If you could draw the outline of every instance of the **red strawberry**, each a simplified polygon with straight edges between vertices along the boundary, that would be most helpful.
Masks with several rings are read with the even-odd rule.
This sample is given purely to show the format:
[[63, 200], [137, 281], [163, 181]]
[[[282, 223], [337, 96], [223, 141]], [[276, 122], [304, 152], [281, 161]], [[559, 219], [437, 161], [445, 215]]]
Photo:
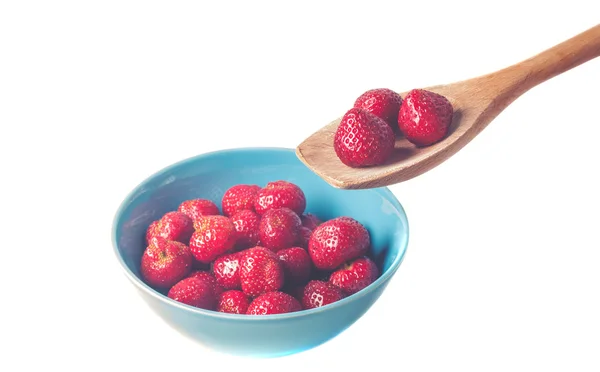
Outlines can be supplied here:
[[364, 167], [384, 164], [391, 155], [394, 149], [395, 139], [394, 133], [390, 126], [384, 121], [373, 114], [361, 108], [352, 108], [343, 116], [334, 136], [334, 149], [339, 159], [346, 165], [350, 167]]
[[311, 273], [312, 262], [306, 250], [298, 247], [283, 249], [277, 252], [277, 254], [283, 265], [286, 282], [293, 285], [302, 284], [308, 281]]
[[157, 226], [159, 221], [157, 220], [156, 220], [152, 222], [147, 229], [146, 234], [146, 243], [149, 244], [156, 235], [155, 231], [156, 227]]
[[236, 246], [240, 250], [255, 246], [258, 244], [259, 236], [259, 230], [260, 216], [251, 210], [240, 210], [233, 214], [231, 218], [238, 236]]
[[437, 142], [445, 137], [452, 121], [453, 112], [453, 108], [451, 104], [444, 96], [428, 91], [420, 89], [416, 89], [409, 92], [406, 96], [400, 108], [398, 122], [399, 127], [409, 141], [418, 146], [427, 146]]
[[248, 296], [241, 291], [237, 290], [230, 290], [221, 294], [218, 301], [217, 307], [217, 311], [226, 313], [239, 314], [245, 314], [249, 306], [250, 302]]
[[259, 225], [259, 237], [263, 246], [270, 249], [275, 252], [281, 249], [291, 247], [298, 239], [301, 225], [301, 221], [297, 214], [290, 209], [286, 208], [281, 208], [277, 209], [270, 209], [263, 215]]
[[306, 227], [312, 231], [313, 230], [318, 226], [323, 223], [316, 215], [310, 213], [306, 213], [301, 216], [302, 226]]
[[392, 90], [385, 88], [379, 88], [366, 91], [356, 99], [353, 107], [365, 109], [383, 120], [394, 130], [398, 129], [397, 123], [399, 110], [402, 102], [402, 99], [400, 95]]
[[240, 184], [242, 185], [237, 185], [230, 188], [226, 191], [222, 199], [222, 204], [223, 214], [226, 216], [231, 216], [235, 213], [241, 210], [250, 210], [254, 211], [254, 202], [257, 194], [260, 189], [259, 185], [248, 185]]
[[197, 220], [200, 216], [209, 215], [219, 215], [219, 210], [215, 203], [209, 200], [205, 199], [193, 199], [191, 200], [187, 200], [181, 203], [178, 208], [178, 211], [186, 215], [193, 220]]
[[310, 238], [312, 234], [312, 230], [304, 226], [301, 226], [296, 244], [300, 247], [307, 249]]
[[279, 181], [271, 182], [258, 192], [255, 201], [255, 209], [258, 214], [263, 215], [268, 209], [288, 208], [294, 211], [297, 215], [301, 215], [304, 211], [306, 207], [306, 199], [302, 190], [295, 184], [285, 181]]
[[300, 311], [302, 308], [299, 301], [290, 295], [282, 292], [272, 291], [261, 295], [254, 299], [247, 310], [247, 315], [265, 315], [286, 313]]
[[174, 241], [178, 241], [187, 245], [194, 230], [193, 224], [193, 220], [181, 212], [173, 211], [165, 214], [158, 221], [152, 230], [148, 230], [147, 234], [147, 238], [151, 239], [154, 237], [158, 237]]
[[341, 289], [327, 282], [315, 280], [308, 283], [304, 289], [302, 300], [302, 304], [305, 309], [311, 309], [327, 305], [340, 300], [344, 298], [344, 294]]
[[227, 289], [240, 289], [241, 287], [240, 278], [239, 253], [230, 254], [221, 256], [214, 261], [212, 265], [212, 271], [217, 283]]
[[175, 284], [168, 292], [168, 297], [174, 300], [188, 305], [210, 310], [214, 310], [216, 306], [216, 297], [212, 286], [209, 281], [203, 279], [198, 277], [188, 277]]
[[202, 263], [209, 263], [219, 256], [232, 249], [237, 239], [237, 235], [233, 224], [230, 219], [225, 216], [215, 215], [209, 216], [202, 216], [194, 222], [195, 231], [190, 240], [190, 248], [195, 258]]
[[140, 270], [143, 278], [151, 287], [167, 289], [172, 286], [187, 275], [191, 271], [193, 258], [190, 249], [184, 244], [180, 242], [172, 241], [161, 238], [154, 238], [145, 250], [142, 256]]
[[250, 296], [257, 296], [264, 293], [278, 290], [284, 285], [284, 272], [282, 264], [275, 253], [263, 247], [254, 247], [239, 253], [241, 254], [239, 261], [240, 267], [240, 281], [243, 292]]
[[366, 257], [362, 257], [357, 259], [332, 273], [329, 280], [330, 283], [338, 287], [346, 293], [349, 294], [353, 294], [365, 288], [377, 279], [379, 275], [379, 270], [373, 261]]
[[370, 237], [368, 232], [363, 225], [354, 219], [349, 217], [338, 217], [322, 224], [316, 228], [310, 238], [308, 251], [316, 267], [320, 269], [333, 270], [345, 262], [366, 254], [370, 244]]
[[195, 270], [197, 271], [193, 271], [187, 276], [190, 277], [194, 277], [199, 278], [210, 283], [213, 288], [215, 295], [218, 296], [226, 290], [226, 289], [217, 282], [215, 277], [208, 272], [207, 271], [199, 270]]

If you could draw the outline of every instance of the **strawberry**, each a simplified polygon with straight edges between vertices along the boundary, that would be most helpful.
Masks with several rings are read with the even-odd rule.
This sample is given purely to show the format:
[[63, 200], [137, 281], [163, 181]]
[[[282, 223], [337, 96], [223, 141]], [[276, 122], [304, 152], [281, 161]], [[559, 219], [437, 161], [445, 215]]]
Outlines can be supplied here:
[[241, 210], [250, 210], [254, 211], [254, 203], [256, 195], [261, 188], [257, 185], [251, 185], [239, 184], [241, 185], [236, 185], [228, 189], [225, 193], [222, 199], [222, 206], [223, 214], [229, 217]]
[[216, 215], [202, 216], [194, 222], [195, 231], [190, 240], [190, 248], [195, 258], [202, 263], [209, 263], [219, 256], [232, 249], [237, 239], [237, 235], [233, 224], [230, 219], [224, 216]]
[[241, 287], [240, 278], [239, 253], [235, 253], [233, 254], [229, 254], [218, 257], [212, 264], [212, 271], [217, 283], [227, 289], [240, 289]]
[[218, 301], [217, 306], [217, 311], [220, 312], [236, 314], [244, 314], [246, 313], [250, 303], [248, 296], [241, 291], [237, 290], [230, 290], [221, 294]]
[[168, 297], [174, 300], [188, 305], [210, 310], [214, 310], [216, 306], [216, 296], [212, 286], [209, 281], [200, 277], [188, 277], [175, 284], [168, 292]]
[[274, 291], [265, 293], [255, 298], [248, 308], [247, 313], [249, 315], [262, 315], [279, 314], [300, 311], [302, 308], [298, 300], [290, 295], [279, 291]]
[[296, 244], [300, 247], [307, 249], [308, 247], [308, 243], [312, 234], [312, 231], [319, 225], [323, 223], [315, 214], [307, 213], [300, 216], [301, 218], [302, 224]]
[[154, 238], [144, 251], [141, 260], [140, 271], [143, 279], [152, 287], [166, 289], [172, 286], [187, 275], [191, 271], [193, 258], [190, 249], [184, 244], [180, 242], [167, 240], [163, 238]]
[[254, 247], [241, 252], [239, 261], [240, 269], [240, 277], [241, 287], [244, 293], [250, 296], [257, 296], [264, 293], [278, 290], [284, 285], [284, 272], [282, 264], [275, 253], [263, 247]]
[[301, 215], [304, 211], [306, 207], [306, 199], [302, 190], [296, 185], [287, 181], [279, 180], [281, 181], [270, 182], [257, 193], [254, 206], [256, 211], [259, 215], [263, 215], [268, 209], [284, 208], [288, 208], [294, 211], [297, 215]]
[[306, 250], [299, 247], [293, 247], [291, 248], [283, 249], [278, 251], [277, 255], [282, 263], [284, 271], [284, 275], [287, 283], [294, 285], [302, 284], [307, 282], [311, 273], [312, 262]]
[[349, 295], [357, 292], [365, 288], [377, 279], [379, 275], [379, 270], [373, 261], [366, 257], [361, 257], [345, 265], [341, 268], [331, 274], [329, 281], [332, 284], [338, 287]]
[[316, 228], [311, 236], [308, 249], [310, 256], [313, 261], [315, 266], [320, 269], [333, 270], [345, 262], [366, 254], [370, 245], [370, 237], [368, 232], [363, 225], [354, 219], [349, 217], [338, 217], [322, 224]]
[[270, 209], [263, 215], [259, 225], [259, 237], [263, 246], [274, 251], [290, 247], [298, 240], [301, 225], [301, 221], [297, 214], [290, 209], [286, 208], [281, 208], [277, 209]]
[[147, 239], [151, 239], [154, 237], [158, 237], [174, 241], [178, 241], [184, 244], [189, 244], [190, 238], [194, 231], [193, 220], [181, 212], [174, 211], [165, 213], [157, 222], [152, 230], [151, 230], [153, 223], [147, 232]]
[[453, 108], [450, 102], [443, 96], [426, 90], [418, 89], [414, 89], [407, 94], [400, 108], [398, 120], [398, 126], [405, 136], [407, 140], [418, 146], [427, 146], [435, 143], [444, 138], [447, 134], [452, 120], [453, 112]]
[[313, 280], [308, 283], [304, 289], [301, 302], [305, 309], [310, 309], [324, 306], [340, 300], [344, 298], [344, 294], [341, 289], [327, 282], [315, 280]]
[[313, 230], [318, 226], [323, 223], [317, 216], [311, 213], [306, 213], [300, 216], [301, 217], [302, 225], [312, 231]]
[[231, 217], [231, 221], [233, 222], [237, 235], [236, 248], [240, 250], [255, 246], [258, 244], [259, 236], [259, 230], [260, 216], [252, 210], [241, 210], [234, 213]]
[[336, 154], [342, 163], [350, 167], [365, 167], [383, 164], [389, 159], [394, 149], [395, 139], [394, 133], [390, 126], [384, 121], [370, 112], [360, 108], [352, 108], [344, 114], [338, 127], [335, 134], [333, 143]]
[[366, 110], [385, 121], [394, 131], [398, 129], [397, 123], [399, 110], [402, 102], [402, 99], [400, 95], [392, 90], [385, 88], [380, 88], [378, 89], [372, 89], [365, 92], [357, 98], [354, 104], [354, 108], [361, 108]]
[[199, 270], [195, 270], [190, 273], [187, 277], [194, 277], [199, 278], [208, 282], [213, 288], [215, 295], [218, 296], [226, 290], [226, 289], [217, 282], [215, 277], [208, 272], [207, 271]]
[[296, 244], [300, 247], [307, 249], [308, 248], [308, 244], [313, 231], [305, 226], [301, 226]]
[[156, 235], [155, 231], [159, 221], [157, 220], [156, 220], [152, 222], [147, 229], [145, 239], [146, 237], [146, 243], [149, 244]]
[[209, 200], [205, 199], [193, 199], [191, 200], [187, 200], [181, 203], [178, 208], [178, 211], [186, 215], [193, 220], [197, 220], [200, 216], [209, 215], [220, 215], [219, 210], [215, 203]]

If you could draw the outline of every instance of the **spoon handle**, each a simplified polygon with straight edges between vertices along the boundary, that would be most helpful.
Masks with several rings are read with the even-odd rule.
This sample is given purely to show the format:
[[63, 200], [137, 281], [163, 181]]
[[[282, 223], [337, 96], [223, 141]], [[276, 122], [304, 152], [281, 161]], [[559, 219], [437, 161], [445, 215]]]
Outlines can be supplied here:
[[486, 87], [495, 87], [489, 93], [499, 98], [498, 103], [505, 107], [528, 90], [541, 83], [582, 64], [600, 55], [600, 24], [599, 24], [561, 43], [519, 63], [498, 71], [481, 77]]
[[525, 69], [530, 76], [530, 81], [535, 85], [569, 70], [594, 58], [600, 56], [600, 24], [537, 55], [527, 60], [522, 62], [520, 68]]

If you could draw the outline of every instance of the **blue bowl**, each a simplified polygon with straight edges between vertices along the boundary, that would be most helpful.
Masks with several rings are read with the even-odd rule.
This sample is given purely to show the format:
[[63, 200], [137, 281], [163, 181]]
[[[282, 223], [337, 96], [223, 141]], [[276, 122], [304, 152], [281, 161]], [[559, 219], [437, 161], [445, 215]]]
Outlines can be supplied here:
[[[126, 197], [115, 216], [112, 233], [114, 251], [127, 277], [139, 291], [143, 300], [173, 328], [212, 349], [231, 354], [255, 357], [276, 357], [300, 352], [317, 346], [331, 339], [351, 325], [365, 313], [380, 296], [402, 262], [408, 244], [408, 225], [405, 213], [399, 202], [387, 188], [363, 190], [343, 190], [332, 187], [303, 165], [291, 149], [267, 148], [246, 148], [220, 151], [197, 156], [177, 163], [162, 170], [145, 180]], [[242, 183], [263, 185], [274, 180], [287, 180], [300, 186], [307, 196], [307, 210], [325, 220], [343, 215], [352, 217], [364, 224], [370, 233], [374, 255], [382, 273], [376, 281], [363, 290], [340, 301], [320, 308], [285, 314], [258, 316], [227, 314], [197, 308], [169, 299], [165, 294], [151, 288], [141, 279], [139, 265], [145, 245], [144, 238], [147, 226], [165, 213], [176, 209], [183, 200], [195, 198], [208, 198], [219, 205], [224, 192], [233, 185]]]

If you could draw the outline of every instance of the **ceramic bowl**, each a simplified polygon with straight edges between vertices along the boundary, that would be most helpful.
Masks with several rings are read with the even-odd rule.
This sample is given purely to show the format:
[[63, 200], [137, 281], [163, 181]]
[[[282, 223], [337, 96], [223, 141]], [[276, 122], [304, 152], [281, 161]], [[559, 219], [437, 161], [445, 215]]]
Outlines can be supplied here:
[[[363, 315], [382, 294], [402, 262], [408, 244], [408, 224], [406, 215], [400, 203], [387, 188], [360, 190], [343, 190], [332, 187], [303, 165], [292, 149], [270, 148], [242, 148], [203, 154], [169, 166], [146, 179], [127, 196], [120, 206], [114, 219], [112, 237], [115, 254], [126, 276], [135, 287], [147, 305], [176, 330], [208, 347], [221, 352], [252, 357], [274, 357], [295, 353], [315, 347], [338, 335]], [[212, 199], [220, 208], [222, 195], [230, 187], [237, 184], [255, 184], [263, 186], [269, 181], [286, 180], [299, 185], [306, 195], [307, 203], [306, 212], [312, 212], [324, 220], [340, 216], [350, 216], [362, 223], [370, 233], [374, 256], [381, 271], [380, 277], [365, 289], [340, 301], [320, 308], [285, 314], [258, 316], [228, 314], [196, 308], [175, 301], [149, 286], [141, 279], [139, 267], [141, 256], [145, 248], [145, 232], [149, 224], [169, 211], [175, 210], [183, 200], [197, 198]]]

